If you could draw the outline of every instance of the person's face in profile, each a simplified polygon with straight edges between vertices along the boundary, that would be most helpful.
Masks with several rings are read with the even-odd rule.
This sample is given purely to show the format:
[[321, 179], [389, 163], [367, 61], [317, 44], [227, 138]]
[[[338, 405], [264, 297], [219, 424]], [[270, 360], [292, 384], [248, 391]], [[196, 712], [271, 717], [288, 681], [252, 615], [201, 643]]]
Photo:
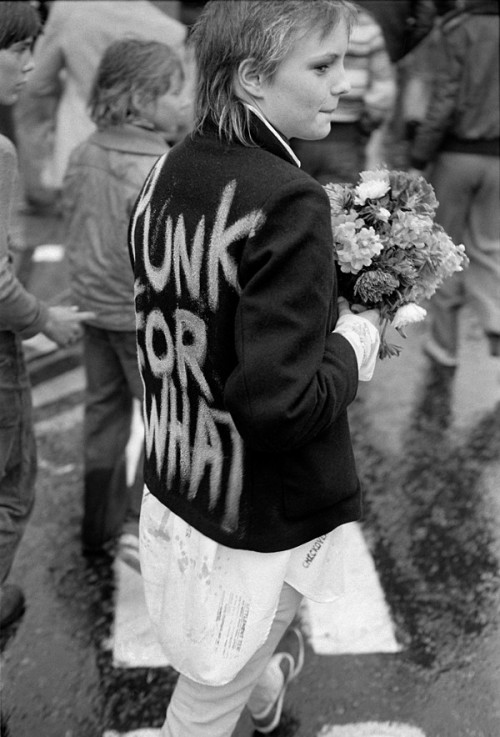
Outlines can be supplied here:
[[27, 81], [29, 72], [34, 68], [32, 53], [33, 38], [28, 38], [24, 40], [14, 43], [10, 47], [0, 50], [0, 103], [6, 105], [12, 105], [17, 101], [22, 90]]
[[272, 79], [261, 81], [259, 101], [259, 108], [272, 125], [288, 138], [295, 138], [313, 140], [324, 138], [330, 132], [332, 114], [337, 107], [340, 95], [349, 91], [350, 87], [345, 74], [343, 63], [348, 44], [348, 33], [346, 24], [343, 20], [323, 38], [321, 30], [304, 35], [299, 38], [278, 68]]

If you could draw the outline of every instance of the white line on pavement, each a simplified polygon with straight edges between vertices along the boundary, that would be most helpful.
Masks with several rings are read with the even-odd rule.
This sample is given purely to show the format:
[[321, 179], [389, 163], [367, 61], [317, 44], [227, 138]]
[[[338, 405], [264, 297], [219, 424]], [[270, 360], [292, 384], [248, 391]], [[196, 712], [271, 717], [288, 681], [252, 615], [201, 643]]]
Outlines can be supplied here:
[[78, 367], [52, 379], [46, 381], [34, 387], [32, 393], [33, 406], [36, 408], [42, 407], [81, 391], [85, 388], [85, 377], [83, 367]]
[[364, 538], [360, 525], [356, 523], [350, 523], [344, 526], [344, 565], [345, 593], [335, 601], [327, 604], [308, 601], [301, 611], [302, 620], [311, 645], [315, 652], [322, 655], [328, 655], [356, 653], [394, 653], [401, 649], [396, 640], [390, 613], [380, 584], [373, 560]]
[[42, 333], [38, 333], [32, 337], [23, 340], [23, 348], [27, 354], [31, 353], [40, 356], [46, 356], [56, 352], [58, 348], [57, 344]]
[[32, 257], [32, 261], [37, 263], [48, 262], [54, 263], [62, 261], [65, 249], [63, 245], [59, 244], [44, 244], [36, 247], [33, 252]]
[[146, 729], [140, 729], [125, 733], [121, 733], [114, 731], [106, 731], [102, 737], [160, 737], [160, 729], [144, 728]]
[[317, 737], [425, 737], [425, 735], [420, 729], [406, 724], [389, 722], [391, 723], [365, 722], [367, 723], [356, 723], [343, 725], [327, 726], [323, 728]]
[[71, 429], [83, 421], [83, 406], [79, 405], [50, 418], [46, 420], [39, 421], [35, 423], [35, 430], [37, 435], [41, 435], [65, 431]]
[[[343, 725], [329, 726], [324, 727], [316, 737], [425, 737], [425, 734], [418, 728], [402, 723], [390, 723], [367, 722], [363, 723], [355, 723]], [[105, 732], [103, 737], [160, 737], [160, 729], [140, 729], [125, 733], [120, 733], [113, 731], [109, 731]]]

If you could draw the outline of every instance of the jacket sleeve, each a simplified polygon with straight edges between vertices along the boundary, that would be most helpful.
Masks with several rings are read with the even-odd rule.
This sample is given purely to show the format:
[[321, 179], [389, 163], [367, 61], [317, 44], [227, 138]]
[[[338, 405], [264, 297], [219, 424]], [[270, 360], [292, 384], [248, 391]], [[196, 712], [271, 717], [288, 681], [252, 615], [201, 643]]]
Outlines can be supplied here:
[[273, 196], [264, 209], [259, 226], [246, 244], [240, 265], [241, 294], [237, 311], [235, 329], [237, 364], [225, 385], [225, 402], [240, 433], [247, 443], [263, 451], [288, 451], [307, 443], [332, 423], [354, 398], [358, 381], [357, 364], [354, 350], [343, 336], [331, 333], [330, 313], [334, 288], [334, 263], [328, 199], [316, 182], [289, 183]]
[[0, 146], [0, 299], [0, 330], [8, 330], [19, 333], [23, 337], [31, 337], [43, 328], [47, 319], [47, 308], [33, 295], [27, 292], [16, 277], [12, 269], [8, 246], [9, 240], [9, 224], [12, 194], [15, 185], [17, 161], [15, 151], [8, 146]]
[[449, 35], [436, 27], [435, 35], [432, 39], [432, 60], [434, 72], [430, 97], [425, 117], [418, 129], [410, 153], [410, 164], [417, 169], [422, 169], [435, 158], [443, 140], [453, 125], [458, 103], [460, 84], [463, 71], [463, 59], [460, 51], [461, 43], [451, 42]]

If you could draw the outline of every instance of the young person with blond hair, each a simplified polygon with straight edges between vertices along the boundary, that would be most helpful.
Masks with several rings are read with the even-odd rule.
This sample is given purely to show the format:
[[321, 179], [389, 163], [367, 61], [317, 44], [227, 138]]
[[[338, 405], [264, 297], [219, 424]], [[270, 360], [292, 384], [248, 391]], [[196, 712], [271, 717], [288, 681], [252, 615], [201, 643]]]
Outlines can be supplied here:
[[191, 32], [198, 71], [195, 129], [154, 167], [140, 195], [130, 225], [131, 256], [134, 262], [139, 360], [145, 391], [146, 456], [144, 497], [141, 513], [140, 556], [148, 608], [158, 637], [180, 676], [168, 709], [161, 737], [230, 737], [246, 703], [258, 732], [269, 733], [279, 724], [286, 686], [299, 671], [304, 657], [300, 629], [288, 630], [304, 595], [319, 601], [332, 600], [341, 588], [342, 524], [359, 518], [361, 499], [346, 411], [356, 394], [359, 380], [371, 378], [378, 349], [378, 312], [353, 315], [345, 302], [338, 303], [328, 199], [321, 185], [303, 171], [288, 142], [292, 137], [315, 139], [327, 136], [339, 97], [348, 90], [343, 64], [355, 8], [341, 0], [234, 0], [208, 3]]

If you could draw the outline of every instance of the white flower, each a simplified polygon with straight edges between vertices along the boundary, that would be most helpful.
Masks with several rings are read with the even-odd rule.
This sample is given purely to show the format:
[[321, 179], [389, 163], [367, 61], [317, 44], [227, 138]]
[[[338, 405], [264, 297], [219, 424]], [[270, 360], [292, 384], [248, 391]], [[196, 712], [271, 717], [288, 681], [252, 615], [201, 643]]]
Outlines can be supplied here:
[[341, 269], [345, 273], [357, 273], [361, 270], [363, 266], [369, 266], [372, 262], [373, 258], [381, 252], [383, 248], [383, 244], [379, 236], [372, 227], [364, 228], [364, 227], [357, 231], [355, 222], [346, 222], [335, 227], [333, 232], [336, 255], [338, 261]]
[[390, 217], [391, 213], [390, 212], [387, 208], [381, 207], [377, 212], [377, 219], [383, 222], [389, 222]]
[[393, 328], [400, 329], [409, 324], [419, 322], [425, 318], [427, 311], [415, 303], [409, 303], [400, 307], [396, 312], [392, 321]]
[[362, 172], [360, 176], [361, 182], [354, 188], [355, 198], [355, 203], [363, 205], [367, 199], [377, 199], [385, 195], [390, 188], [389, 173], [386, 171], [376, 170]]

